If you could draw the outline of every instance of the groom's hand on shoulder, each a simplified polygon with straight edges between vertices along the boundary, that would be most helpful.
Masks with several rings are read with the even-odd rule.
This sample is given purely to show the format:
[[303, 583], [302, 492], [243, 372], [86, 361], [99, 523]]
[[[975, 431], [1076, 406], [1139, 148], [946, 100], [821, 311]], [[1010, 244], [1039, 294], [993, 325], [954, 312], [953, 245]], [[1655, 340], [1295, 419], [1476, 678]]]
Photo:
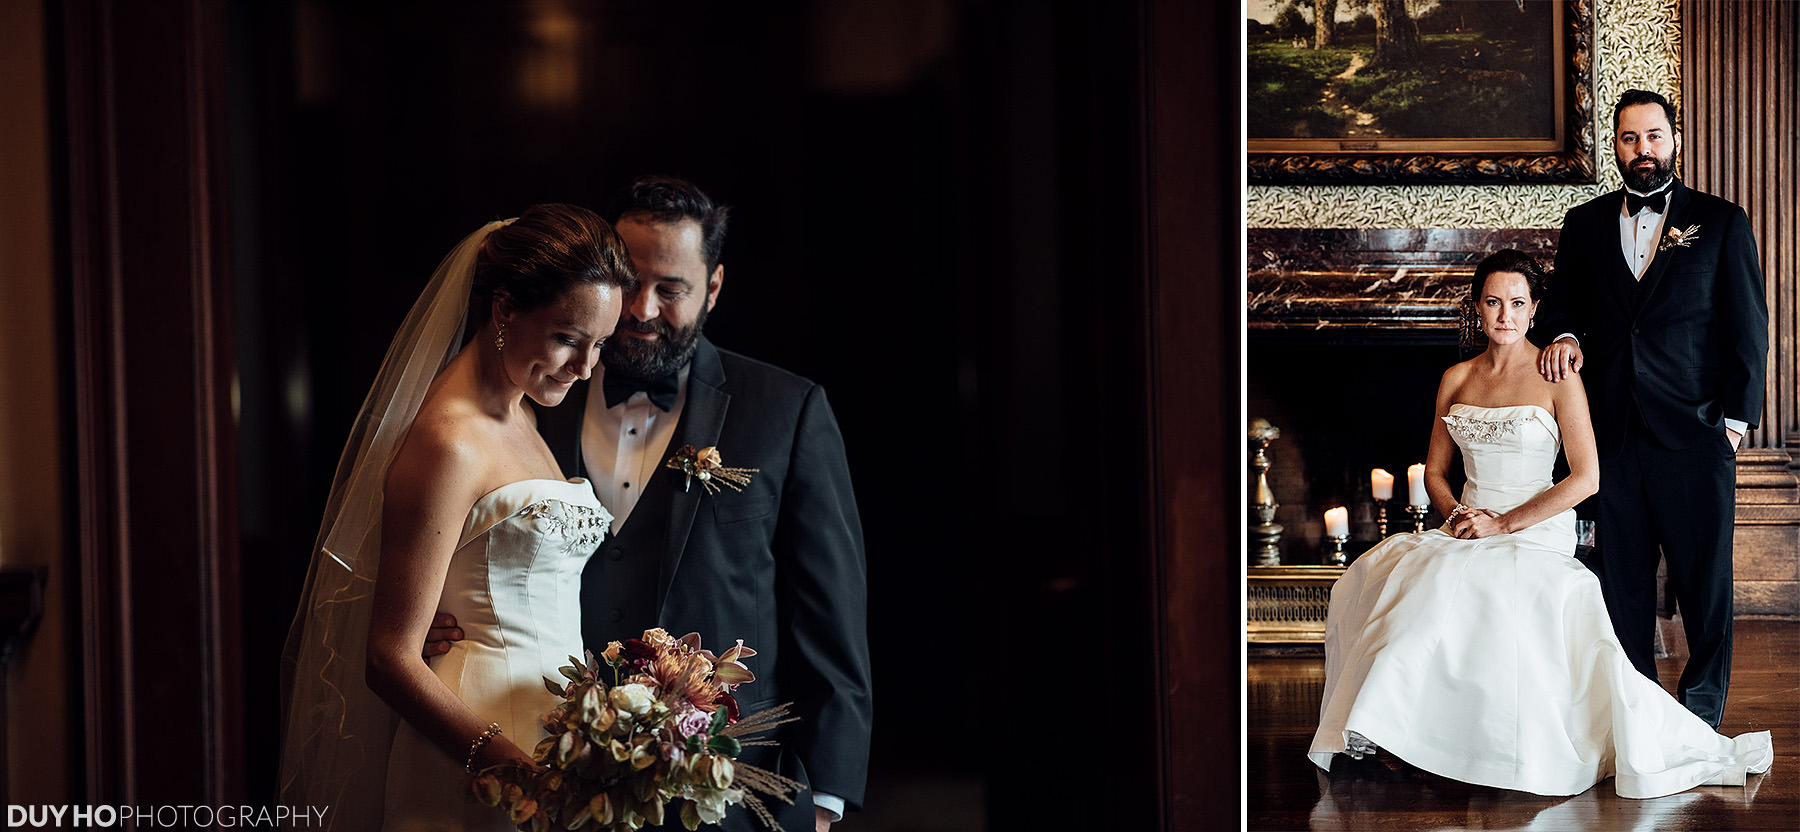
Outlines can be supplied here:
[[457, 619], [452, 615], [440, 612], [435, 615], [428, 630], [427, 638], [422, 648], [422, 657], [429, 658], [447, 653], [453, 642], [463, 640], [464, 634], [457, 623]]
[[1583, 365], [1583, 354], [1579, 344], [1574, 338], [1565, 336], [1555, 341], [1541, 350], [1539, 360], [1539, 371], [1548, 382], [1559, 382], [1567, 379], [1570, 373], [1579, 373]]

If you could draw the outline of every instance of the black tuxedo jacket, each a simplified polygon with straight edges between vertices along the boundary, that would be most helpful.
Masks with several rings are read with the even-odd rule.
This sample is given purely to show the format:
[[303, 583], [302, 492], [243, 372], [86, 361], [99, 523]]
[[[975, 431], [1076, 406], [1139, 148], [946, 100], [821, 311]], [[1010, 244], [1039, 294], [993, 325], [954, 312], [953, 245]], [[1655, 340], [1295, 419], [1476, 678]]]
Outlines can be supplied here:
[[[681, 472], [663, 468], [652, 478], [625, 527], [632, 541], [659, 541], [663, 549], [656, 582], [660, 603], [656, 623], [675, 635], [700, 632], [704, 645], [718, 653], [741, 638], [759, 653], [745, 662], [758, 677], [739, 691], [744, 714], [792, 700], [799, 721], [781, 728], [779, 761], [756, 760], [859, 808], [863, 797], [872, 720], [863, 538], [841, 435], [822, 388], [805, 378], [718, 348], [703, 337], [692, 360], [685, 403], [666, 456], [684, 446], [717, 446], [725, 466], [759, 469], [741, 493], [728, 488], [711, 495], [697, 482], [684, 491]], [[539, 409], [539, 427], [566, 474], [586, 477], [579, 436], [590, 385], [581, 382], [559, 407]], [[638, 633], [610, 632], [591, 597], [594, 580], [606, 581], [607, 557], [590, 560], [583, 596], [584, 635], [620, 640]], [[781, 813], [784, 827], [812, 829], [811, 794], [802, 791], [792, 814]]]
[[1697, 226], [1688, 246], [1671, 246], [1656, 252], [1642, 279], [1636, 279], [1622, 254], [1619, 224], [1624, 191], [1610, 192], [1571, 209], [1566, 215], [1555, 259], [1555, 271], [1535, 330], [1545, 339], [1572, 332], [1578, 336], [1585, 360], [1583, 371], [1601, 458], [1619, 451], [1633, 407], [1657, 443], [1674, 450], [1722, 440], [1726, 416], [1756, 427], [1762, 406], [1768, 346], [1766, 301], [1756, 246], [1745, 211], [1729, 201], [1690, 189], [1678, 180], [1672, 186], [1662, 233]]

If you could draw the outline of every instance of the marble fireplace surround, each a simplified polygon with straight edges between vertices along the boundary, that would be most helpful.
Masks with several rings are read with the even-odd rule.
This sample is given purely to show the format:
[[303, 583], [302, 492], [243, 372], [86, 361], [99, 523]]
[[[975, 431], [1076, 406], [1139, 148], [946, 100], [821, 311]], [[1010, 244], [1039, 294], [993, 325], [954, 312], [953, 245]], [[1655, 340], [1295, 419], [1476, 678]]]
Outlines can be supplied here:
[[1549, 264], [1560, 232], [1554, 229], [1248, 229], [1247, 322], [1250, 331], [1293, 330], [1447, 331], [1453, 338], [1475, 264], [1492, 252], [1512, 247], [1538, 257]]

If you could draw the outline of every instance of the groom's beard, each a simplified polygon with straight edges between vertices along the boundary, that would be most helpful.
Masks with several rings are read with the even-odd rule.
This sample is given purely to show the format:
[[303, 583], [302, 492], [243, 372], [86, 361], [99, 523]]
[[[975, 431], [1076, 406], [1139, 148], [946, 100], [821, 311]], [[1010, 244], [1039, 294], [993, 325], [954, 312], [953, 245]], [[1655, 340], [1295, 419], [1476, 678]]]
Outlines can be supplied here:
[[601, 359], [608, 372], [615, 372], [638, 379], [658, 378], [676, 373], [691, 360], [709, 312], [703, 304], [692, 326], [677, 329], [660, 317], [646, 322], [633, 320], [627, 312], [617, 328], [646, 334], [653, 333], [660, 337], [650, 341], [617, 336], [607, 339], [602, 349]]
[[[1674, 153], [1667, 160], [1651, 154], [1634, 158], [1628, 164], [1615, 156], [1625, 184], [1632, 190], [1642, 194], [1650, 193], [1663, 187], [1673, 176]], [[1651, 160], [1654, 164], [1649, 168], [1635, 168], [1636, 163], [1644, 159]]]

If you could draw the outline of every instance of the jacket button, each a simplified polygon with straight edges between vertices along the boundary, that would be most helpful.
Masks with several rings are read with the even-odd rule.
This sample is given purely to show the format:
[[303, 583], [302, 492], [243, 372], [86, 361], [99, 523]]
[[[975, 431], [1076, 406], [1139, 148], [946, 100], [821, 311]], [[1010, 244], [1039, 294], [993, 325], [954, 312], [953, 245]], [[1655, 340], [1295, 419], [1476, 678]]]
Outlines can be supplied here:
[[624, 555], [622, 547], [615, 547], [608, 552], [608, 558], [614, 561], [618, 561], [622, 559]]
[[1634, 328], [1631, 333], [1636, 336], [1641, 334], [1640, 329]]
[[622, 621], [623, 613], [621, 609], [614, 608], [610, 613], [610, 620], [615, 623]]

